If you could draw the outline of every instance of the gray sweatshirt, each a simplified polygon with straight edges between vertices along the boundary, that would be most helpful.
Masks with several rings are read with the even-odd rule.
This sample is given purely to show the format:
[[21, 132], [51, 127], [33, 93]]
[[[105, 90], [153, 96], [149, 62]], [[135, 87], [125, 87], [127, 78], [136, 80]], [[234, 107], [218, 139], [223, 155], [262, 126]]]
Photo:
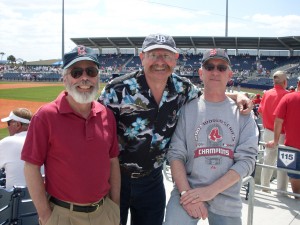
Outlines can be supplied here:
[[[258, 130], [252, 114], [246, 115], [241, 115], [235, 102], [227, 97], [224, 102], [214, 103], [205, 101], [202, 96], [186, 104], [183, 108], [174, 134], [167, 155], [169, 162], [173, 160], [181, 160], [185, 166], [188, 181], [191, 188], [202, 187], [209, 185], [224, 175], [230, 169], [235, 171], [243, 178], [251, 174], [255, 167], [255, 161], [258, 150]], [[242, 179], [240, 181], [216, 196], [215, 198], [207, 202], [209, 210], [219, 215], [236, 217], [241, 215], [242, 204], [240, 194]]]

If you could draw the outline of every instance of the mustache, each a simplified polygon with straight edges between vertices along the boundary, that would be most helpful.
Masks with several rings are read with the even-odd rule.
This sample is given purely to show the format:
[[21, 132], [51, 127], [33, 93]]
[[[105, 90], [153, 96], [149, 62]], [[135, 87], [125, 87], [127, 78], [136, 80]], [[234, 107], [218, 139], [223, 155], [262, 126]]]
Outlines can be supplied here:
[[153, 70], [154, 69], [164, 69], [169, 70], [173, 68], [169, 66], [170, 65], [164, 64], [161, 65], [155, 64], [151, 66]]
[[94, 86], [94, 85], [91, 81], [87, 80], [81, 80], [81, 81], [74, 83], [73, 86], [79, 86], [83, 85], [88, 86]]

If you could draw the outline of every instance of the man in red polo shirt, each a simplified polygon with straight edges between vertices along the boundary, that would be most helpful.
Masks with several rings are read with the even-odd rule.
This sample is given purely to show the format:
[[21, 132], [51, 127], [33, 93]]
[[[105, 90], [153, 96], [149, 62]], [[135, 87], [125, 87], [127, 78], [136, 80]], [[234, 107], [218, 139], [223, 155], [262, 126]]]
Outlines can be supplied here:
[[[99, 62], [93, 49], [82, 46], [78, 46], [65, 55], [63, 61], [63, 81], [66, 89], [53, 101], [41, 107], [32, 118], [22, 153], [22, 158], [25, 162], [25, 176], [30, 194], [39, 215], [40, 225], [55, 225], [59, 224], [68, 225], [91, 225], [95, 224], [108, 225], [119, 225], [120, 219], [119, 201], [120, 197], [120, 171], [118, 158], [119, 152], [115, 119], [113, 113], [103, 105], [94, 100], [99, 88]], [[40, 171], [41, 165], [45, 165], [45, 186]]]
[[[274, 89], [273, 88], [265, 92], [260, 103], [258, 110], [259, 113], [262, 118], [264, 129], [263, 135], [263, 139], [266, 143], [271, 140], [273, 140], [274, 134], [274, 124], [275, 116], [273, 115], [274, 111], [282, 97], [288, 93], [290, 93], [286, 90], [287, 84], [287, 74], [283, 71], [278, 71], [273, 74]], [[277, 147], [271, 148], [266, 146], [264, 154], [264, 164], [267, 165], [274, 166], [276, 162], [278, 149]], [[285, 191], [287, 190], [288, 178], [286, 172], [282, 171], [277, 171], [277, 189]], [[273, 173], [273, 169], [262, 168], [261, 177], [261, 185], [263, 186], [270, 187], [270, 181]], [[283, 144], [285, 136], [284, 135], [284, 128], [283, 128], [280, 135], [279, 142], [281, 144]], [[270, 192], [266, 189], [262, 190], [266, 192]]]

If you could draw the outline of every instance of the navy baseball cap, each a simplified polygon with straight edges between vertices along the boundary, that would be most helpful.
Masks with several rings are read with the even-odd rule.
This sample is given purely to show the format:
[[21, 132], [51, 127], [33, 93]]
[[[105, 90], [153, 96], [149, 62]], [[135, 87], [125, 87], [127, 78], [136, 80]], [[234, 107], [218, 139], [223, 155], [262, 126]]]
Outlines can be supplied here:
[[225, 50], [226, 49], [222, 49], [218, 48], [217, 49], [213, 49], [207, 50], [204, 52], [202, 60], [202, 64], [203, 64], [207, 61], [211, 59], [221, 59], [225, 61], [230, 65], [231, 65], [230, 59], [229, 58]]
[[171, 36], [162, 34], [150, 34], [150, 35], [146, 37], [143, 43], [142, 47], [142, 51], [145, 52], [156, 49], [165, 49], [171, 51], [175, 53], [178, 53], [174, 39]]
[[95, 52], [92, 48], [86, 47], [82, 45], [78, 45], [71, 51], [65, 54], [63, 58], [63, 63], [62, 68], [65, 69], [69, 68], [72, 65], [77, 62], [85, 60], [92, 61], [99, 67], [100, 66], [99, 62], [97, 58], [97, 54]]

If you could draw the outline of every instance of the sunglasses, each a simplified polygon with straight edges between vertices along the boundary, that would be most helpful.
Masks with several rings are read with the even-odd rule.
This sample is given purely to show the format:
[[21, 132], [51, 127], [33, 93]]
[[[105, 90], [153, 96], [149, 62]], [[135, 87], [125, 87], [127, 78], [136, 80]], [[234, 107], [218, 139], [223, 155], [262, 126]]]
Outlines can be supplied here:
[[7, 120], [7, 125], [10, 126], [11, 124], [12, 123], [17, 121], [9, 120], [8, 122]]
[[75, 67], [77, 68], [73, 68], [70, 72], [71, 76], [75, 79], [77, 79], [83, 75], [84, 72], [84, 70], [89, 77], [94, 77], [98, 76], [99, 70], [97, 68], [93, 67], [88, 67], [84, 69], [79, 67]]
[[205, 70], [209, 71], [213, 71], [216, 67], [218, 71], [221, 72], [225, 72], [228, 68], [228, 66], [224, 65], [216, 65], [210, 64], [206, 64], [202, 66], [206, 69]]

